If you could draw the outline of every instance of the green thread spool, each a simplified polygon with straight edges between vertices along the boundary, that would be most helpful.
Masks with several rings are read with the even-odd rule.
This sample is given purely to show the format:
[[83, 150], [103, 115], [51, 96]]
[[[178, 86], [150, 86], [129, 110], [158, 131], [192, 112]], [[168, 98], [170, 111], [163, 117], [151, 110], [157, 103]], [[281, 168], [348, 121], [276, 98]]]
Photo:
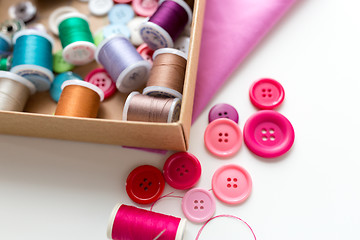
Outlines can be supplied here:
[[10, 54], [10, 56], [3, 58], [0, 59], [0, 70], [3, 71], [8, 71], [11, 67], [12, 57]]
[[63, 57], [65, 61], [73, 65], [79, 66], [80, 65], [84, 65], [94, 60], [96, 48], [89, 26], [88, 20], [86, 16], [82, 14], [73, 12], [62, 15], [58, 18], [57, 23], [59, 31], [59, 35], [63, 49]]

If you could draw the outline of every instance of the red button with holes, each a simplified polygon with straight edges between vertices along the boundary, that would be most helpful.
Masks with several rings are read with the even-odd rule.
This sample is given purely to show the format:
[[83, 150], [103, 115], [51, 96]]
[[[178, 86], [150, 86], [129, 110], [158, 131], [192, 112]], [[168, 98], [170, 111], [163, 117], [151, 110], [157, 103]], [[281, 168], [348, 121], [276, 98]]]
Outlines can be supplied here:
[[189, 153], [185, 152], [179, 152], [170, 156], [166, 161], [164, 165], [163, 170], [164, 177], [167, 183], [171, 186], [176, 189], [182, 189], [180, 190], [188, 189], [192, 187], [197, 183], [200, 178], [201, 174], [201, 167], [200, 163], [197, 158], [193, 155]]
[[126, 181], [126, 190], [129, 197], [135, 202], [141, 204], [149, 204], [155, 202], [161, 195], [164, 189], [165, 181], [162, 174], [160, 170], [152, 166], [148, 165], [144, 165], [136, 168], [130, 173]]
[[272, 79], [268, 78], [264, 78], [257, 81], [250, 87], [249, 95], [251, 101], [254, 106], [260, 109], [266, 109], [268, 110], [273, 109], [277, 107], [283, 102], [285, 95], [284, 89], [280, 83]]
[[232, 120], [225, 118], [220, 118], [211, 122], [206, 129], [204, 136], [205, 145], [210, 152], [215, 155], [221, 157], [228, 157], [232, 156], [238, 152], [242, 144], [242, 134], [240, 129], [238, 125]]
[[144, 43], [140, 45], [137, 49], [138, 53], [146, 60], [150, 63], [151, 63], [151, 65], [153, 64], [153, 60], [152, 58], [154, 51], [155, 50], [150, 49], [146, 43]]
[[113, 95], [116, 91], [116, 86], [109, 75], [104, 68], [97, 68], [92, 71], [86, 76], [84, 80], [87, 82], [91, 83], [96, 86], [103, 90], [105, 99], [108, 98]]

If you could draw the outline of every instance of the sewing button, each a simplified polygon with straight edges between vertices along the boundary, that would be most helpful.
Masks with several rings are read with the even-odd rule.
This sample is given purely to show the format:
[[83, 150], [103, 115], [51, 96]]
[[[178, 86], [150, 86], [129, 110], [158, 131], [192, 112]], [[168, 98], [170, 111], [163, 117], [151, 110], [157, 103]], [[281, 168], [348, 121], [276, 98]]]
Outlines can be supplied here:
[[106, 14], [110, 11], [114, 4], [115, 3], [111, 0], [90, 0], [89, 3], [89, 9], [92, 14], [96, 16], [102, 16]]
[[234, 164], [232, 164], [223, 166], [216, 170], [213, 176], [212, 181], [212, 188], [215, 195], [218, 199], [225, 203], [232, 204], [239, 204], [245, 201], [249, 196], [251, 192], [252, 186], [252, 181], [250, 176], [248, 172], [243, 168], [239, 166]]
[[82, 80], [81, 76], [78, 75], [72, 72], [65, 72], [56, 76], [53, 81], [49, 90], [51, 98], [56, 102], [58, 102], [59, 99], [62, 92], [62, 88], [61, 87], [64, 82], [68, 80], [74, 80], [79, 79], [77, 80]]
[[56, 9], [50, 14], [48, 22], [50, 30], [54, 35], [58, 35], [59, 34], [58, 29], [57, 23], [57, 19], [62, 15], [73, 12], [78, 12], [77, 9], [73, 8], [74, 7], [64, 6], [66, 7], [61, 7]]
[[201, 223], [206, 221], [210, 219], [214, 214], [216, 209], [216, 205], [215, 198], [206, 190], [198, 188], [195, 188], [188, 191], [184, 196], [182, 200], [182, 210], [187, 219], [193, 222], [197, 223]]
[[180, 190], [188, 189], [192, 187], [197, 183], [200, 178], [201, 174], [201, 165], [197, 158], [193, 155], [189, 153], [185, 152], [179, 152], [170, 156], [166, 161], [164, 165], [163, 170], [164, 177], [167, 183], [171, 186], [176, 189], [182, 189]]
[[141, 16], [148, 17], [152, 16], [154, 14], [158, 7], [158, 1], [156, 0], [133, 0], [132, 2], [132, 6], [134, 10], [137, 14]]
[[209, 123], [219, 118], [227, 118], [232, 120], [237, 123], [238, 123], [239, 119], [238, 113], [236, 109], [232, 106], [228, 104], [215, 104], [211, 109], [208, 116]]
[[283, 102], [285, 94], [282, 85], [278, 82], [272, 79], [266, 78], [259, 80], [252, 84], [250, 88], [249, 94], [250, 98], [251, 101], [254, 106], [260, 109], [266, 109], [268, 110], [273, 109], [277, 107]]
[[109, 38], [114, 35], [121, 35], [126, 38], [129, 39], [130, 37], [130, 31], [126, 25], [120, 24], [113, 24], [111, 25], [105, 26], [102, 31], [103, 31], [103, 38], [105, 39]]
[[147, 60], [152, 66], [153, 62], [153, 61], [152, 57], [154, 52], [155, 51], [148, 47], [149, 46], [145, 43], [141, 44], [137, 49], [138, 53], [143, 57], [143, 59]]
[[295, 138], [295, 135], [293, 127], [290, 122], [286, 117], [275, 111], [271, 110], [263, 110], [256, 113], [249, 118], [245, 124], [244, 129], [244, 139], [247, 146], [253, 153], [259, 156], [266, 158], [271, 158], [280, 156], [287, 152], [292, 146]]
[[61, 73], [72, 70], [75, 66], [67, 62], [63, 59], [62, 50], [58, 50], [53, 56], [53, 71], [56, 73]]
[[215, 155], [221, 157], [228, 157], [232, 156], [237, 153], [240, 148], [242, 144], [242, 134], [240, 129], [238, 125], [233, 121], [229, 119], [225, 118], [221, 118], [213, 121], [209, 124], [205, 131], [204, 137], [205, 145], [210, 152]]
[[111, 24], [127, 24], [130, 20], [134, 18], [134, 11], [129, 4], [117, 4], [111, 9], [108, 15], [109, 20]]
[[135, 202], [141, 204], [148, 204], [153, 202], [157, 200], [161, 195], [164, 189], [165, 181], [162, 174], [160, 170], [152, 166], [148, 165], [144, 165], [136, 168], [130, 173], [126, 181], [126, 190], [129, 197]]
[[127, 25], [131, 33], [130, 40], [133, 45], [138, 46], [142, 44], [143, 42], [143, 40], [140, 34], [140, 27], [142, 23], [146, 22], [146, 18], [140, 17], [136, 17], [129, 21]]
[[29, 1], [24, 1], [26, 2], [21, 2], [17, 4], [10, 7], [8, 11], [10, 18], [15, 19], [19, 19], [23, 21], [25, 23], [27, 23], [34, 19], [36, 17], [37, 9], [33, 4], [33, 3]]
[[104, 68], [97, 68], [92, 71], [86, 76], [84, 80], [87, 82], [91, 83], [100, 88], [104, 93], [104, 99], [108, 98], [113, 95], [116, 91], [116, 86], [109, 75]]
[[114, 3], [120, 3], [118, 4], [125, 3], [129, 3], [133, 0], [114, 0]]

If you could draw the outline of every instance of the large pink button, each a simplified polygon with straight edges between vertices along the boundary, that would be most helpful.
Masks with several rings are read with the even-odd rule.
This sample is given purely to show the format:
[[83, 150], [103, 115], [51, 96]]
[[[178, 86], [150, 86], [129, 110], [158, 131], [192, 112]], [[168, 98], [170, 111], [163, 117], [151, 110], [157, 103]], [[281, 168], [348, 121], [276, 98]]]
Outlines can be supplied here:
[[184, 214], [190, 221], [198, 223], [204, 222], [210, 219], [214, 214], [216, 209], [216, 205], [215, 198], [206, 190], [198, 188], [195, 188], [188, 191], [184, 196], [182, 202], [182, 209]]
[[238, 125], [233, 121], [229, 119], [225, 118], [220, 118], [211, 122], [206, 129], [204, 136], [205, 145], [210, 152], [215, 155], [221, 157], [228, 157], [232, 156], [237, 153], [240, 148], [242, 144], [242, 134], [240, 129]]
[[200, 178], [201, 174], [201, 167], [200, 163], [197, 158], [193, 155], [189, 153], [185, 152], [179, 152], [170, 156], [166, 161], [164, 165], [163, 170], [164, 177], [167, 183], [171, 186], [176, 189], [182, 189], [180, 190], [188, 189], [192, 187], [197, 183]]
[[152, 16], [156, 11], [158, 7], [158, 1], [156, 0], [133, 0], [132, 2], [132, 6], [137, 15], [148, 17]]
[[215, 195], [218, 199], [226, 203], [231, 204], [237, 204], [241, 203], [246, 200], [249, 196], [251, 192], [252, 186], [252, 181], [250, 176], [248, 172], [243, 168], [239, 166], [234, 164], [229, 164], [231, 165], [226, 165], [221, 167], [217, 169], [213, 176], [212, 181], [212, 188]]
[[259, 156], [266, 158], [270, 158], [277, 157], [285, 153], [292, 147], [295, 137], [294, 129], [289, 120], [278, 112], [271, 110], [264, 110], [256, 113], [249, 118], [246, 123], [244, 127], [244, 139], [247, 146], [252, 152]]
[[256, 81], [250, 88], [249, 94], [250, 98], [250, 99], [253, 105], [260, 109], [273, 109], [277, 107], [283, 102], [285, 95], [284, 89], [280, 83], [272, 79], [266, 78]]
[[97, 68], [92, 71], [86, 76], [84, 80], [87, 82], [91, 83], [96, 86], [103, 90], [105, 99], [108, 98], [113, 95], [116, 91], [116, 86], [109, 75], [104, 68]]

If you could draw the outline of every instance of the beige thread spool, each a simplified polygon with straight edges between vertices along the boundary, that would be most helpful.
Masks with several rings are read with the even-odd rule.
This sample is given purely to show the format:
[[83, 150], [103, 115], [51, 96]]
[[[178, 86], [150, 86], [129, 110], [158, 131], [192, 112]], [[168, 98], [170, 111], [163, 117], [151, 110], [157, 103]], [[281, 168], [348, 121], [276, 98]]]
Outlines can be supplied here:
[[96, 118], [98, 113], [100, 102], [104, 101], [104, 94], [102, 90], [96, 86], [90, 83], [84, 81], [78, 80], [67, 80], [62, 85], [62, 91], [56, 110], [55, 115], [69, 116], [73, 117]]
[[34, 84], [28, 80], [20, 76], [10, 72], [4, 71], [0, 71], [0, 110], [11, 111], [23, 111], [28, 100], [30, 96], [36, 92], [36, 89]]
[[170, 48], [162, 48], [155, 51], [153, 55], [153, 66], [150, 73], [150, 76], [145, 89], [144, 89], [142, 93], [150, 96], [161, 97], [169, 97], [182, 99], [182, 94], [185, 76], [187, 60], [186, 54], [176, 49]]
[[158, 98], [150, 96], [140, 94], [139, 92], [132, 92], [127, 98], [124, 106], [123, 113], [123, 120], [131, 121], [154, 122], [165, 122], [169, 123], [178, 121], [180, 113], [181, 104], [180, 99], [176, 98]]

